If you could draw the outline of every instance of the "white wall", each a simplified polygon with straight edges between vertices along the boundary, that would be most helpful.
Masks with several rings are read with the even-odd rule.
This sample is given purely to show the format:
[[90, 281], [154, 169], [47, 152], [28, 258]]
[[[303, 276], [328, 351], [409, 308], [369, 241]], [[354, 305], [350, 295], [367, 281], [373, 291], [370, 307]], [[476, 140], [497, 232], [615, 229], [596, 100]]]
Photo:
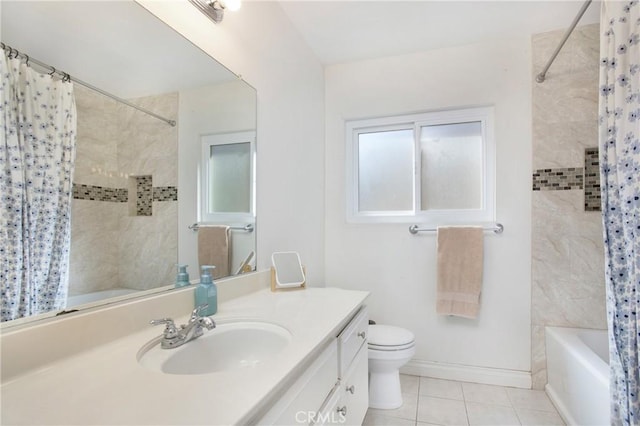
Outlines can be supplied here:
[[294, 250], [299, 252], [307, 268], [309, 285], [323, 285], [324, 279], [324, 79], [322, 66], [294, 28], [278, 4], [274, 2], [244, 2], [239, 12], [228, 12], [221, 24], [215, 24], [186, 1], [170, 1], [136, 0], [142, 5], [244, 79], [258, 90], [258, 111], [257, 230], [258, 268], [270, 267], [270, 256], [273, 251]]
[[[369, 316], [378, 322], [406, 327], [416, 334], [417, 353], [405, 371], [440, 377], [524, 386], [530, 385], [530, 328], [531, 200], [531, 129], [530, 42], [526, 37], [326, 67], [325, 73], [326, 87], [326, 223], [325, 256], [327, 285], [371, 291]], [[406, 224], [347, 224], [345, 202], [345, 120], [383, 116], [478, 105], [495, 105], [497, 166], [497, 220], [506, 228], [502, 235], [485, 234], [485, 271], [480, 314], [477, 320], [437, 316], [435, 312], [436, 276], [436, 233], [410, 234]]]
[[[258, 89], [258, 268], [268, 267], [272, 251], [291, 249], [300, 251], [312, 284], [371, 290], [371, 316], [377, 321], [406, 327], [416, 332], [417, 344], [414, 372], [526, 386], [530, 364], [530, 296], [531, 142], [530, 47], [528, 38], [514, 39], [328, 67], [323, 77], [322, 68], [293, 28], [277, 4], [270, 2], [246, 2], [237, 14], [228, 13], [221, 25], [214, 25], [188, 3], [137, 0]], [[497, 220], [506, 226], [502, 236], [487, 235], [484, 284], [481, 313], [477, 321], [435, 316], [435, 235], [410, 236], [405, 225], [347, 225], [345, 203], [344, 120], [486, 104], [495, 104], [497, 149]], [[457, 367], [447, 371], [442, 366]]]

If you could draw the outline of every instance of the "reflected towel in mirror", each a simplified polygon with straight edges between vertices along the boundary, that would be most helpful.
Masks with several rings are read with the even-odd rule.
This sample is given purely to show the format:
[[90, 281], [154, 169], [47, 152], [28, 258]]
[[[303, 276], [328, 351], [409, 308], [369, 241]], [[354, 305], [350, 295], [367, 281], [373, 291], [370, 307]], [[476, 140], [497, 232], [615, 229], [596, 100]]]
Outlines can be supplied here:
[[198, 258], [200, 266], [207, 265], [215, 265], [216, 268], [213, 272], [213, 278], [225, 277], [230, 275], [230, 261], [231, 243], [230, 226], [218, 225], [214, 226], [210, 225], [207, 226], [201, 225], [198, 230]]

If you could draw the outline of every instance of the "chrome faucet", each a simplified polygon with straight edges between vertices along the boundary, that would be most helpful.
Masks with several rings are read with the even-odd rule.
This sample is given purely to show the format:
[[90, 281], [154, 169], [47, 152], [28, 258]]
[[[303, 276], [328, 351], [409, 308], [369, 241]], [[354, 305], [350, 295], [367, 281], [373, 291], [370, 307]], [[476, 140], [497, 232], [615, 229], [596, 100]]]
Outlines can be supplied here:
[[199, 312], [209, 306], [205, 304], [199, 306], [192, 311], [190, 318], [187, 324], [177, 327], [172, 319], [168, 318], [153, 320], [150, 323], [154, 325], [166, 324], [161, 343], [162, 349], [169, 349], [176, 348], [203, 335], [205, 329], [210, 330], [216, 327], [214, 320], [210, 317], [200, 317]]

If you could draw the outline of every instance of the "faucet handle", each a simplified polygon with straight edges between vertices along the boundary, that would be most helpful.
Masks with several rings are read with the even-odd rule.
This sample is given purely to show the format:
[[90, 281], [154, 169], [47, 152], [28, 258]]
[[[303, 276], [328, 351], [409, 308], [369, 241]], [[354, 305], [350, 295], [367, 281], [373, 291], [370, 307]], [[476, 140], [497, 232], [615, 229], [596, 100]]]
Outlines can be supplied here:
[[150, 320], [150, 325], [158, 325], [165, 324], [166, 326], [164, 332], [164, 337], [168, 339], [176, 337], [178, 334], [178, 330], [175, 325], [174, 321], [170, 318], [164, 318], [160, 319]]
[[198, 319], [199, 315], [200, 312], [205, 309], [209, 307], [209, 305], [205, 303], [198, 306], [192, 311], [190, 320], [193, 321], [197, 319]]

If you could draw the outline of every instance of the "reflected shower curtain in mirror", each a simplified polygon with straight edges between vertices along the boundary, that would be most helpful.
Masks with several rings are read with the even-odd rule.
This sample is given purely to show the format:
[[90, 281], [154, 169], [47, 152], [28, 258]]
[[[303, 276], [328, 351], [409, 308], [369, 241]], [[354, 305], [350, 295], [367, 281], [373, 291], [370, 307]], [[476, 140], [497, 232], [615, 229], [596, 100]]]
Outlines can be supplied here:
[[9, 58], [4, 50], [0, 62], [0, 134], [2, 138], [0, 146], [0, 278], [2, 283], [1, 300], [1, 320], [5, 321], [65, 307], [68, 284], [68, 267], [70, 240], [70, 209], [72, 193], [72, 182], [76, 145], [76, 110], [72, 83], [62, 81], [49, 75], [39, 73], [15, 58]]
[[638, 318], [640, 306], [640, 6], [638, 1], [606, 1], [602, 3], [600, 60], [600, 116], [599, 133], [601, 189], [604, 232], [607, 309], [609, 334], [610, 368], [611, 425], [640, 425], [640, 406], [638, 395], [640, 391], [639, 332]]

